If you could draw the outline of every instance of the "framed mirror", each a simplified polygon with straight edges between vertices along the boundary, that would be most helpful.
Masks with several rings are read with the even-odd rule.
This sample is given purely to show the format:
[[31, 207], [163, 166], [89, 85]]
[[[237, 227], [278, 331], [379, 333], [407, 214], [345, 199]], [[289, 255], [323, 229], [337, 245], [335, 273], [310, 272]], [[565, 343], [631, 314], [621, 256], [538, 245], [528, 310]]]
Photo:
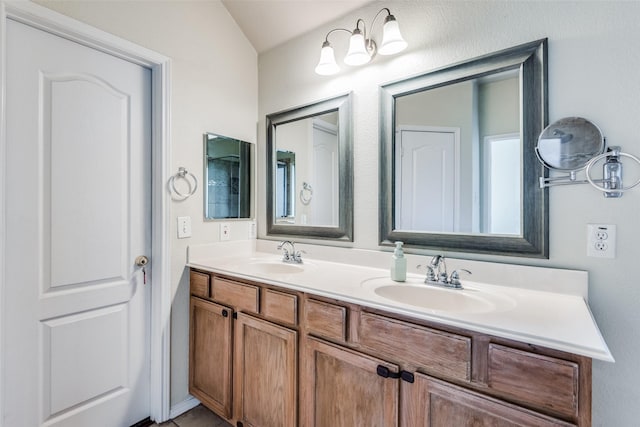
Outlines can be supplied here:
[[253, 144], [243, 141], [211, 133], [204, 133], [204, 175], [205, 179], [204, 192], [204, 220], [229, 219], [251, 218], [251, 177]]
[[380, 245], [390, 245], [399, 240], [409, 246], [451, 251], [548, 258], [548, 192], [538, 186], [538, 177], [545, 173], [537, 159], [535, 152], [538, 136], [547, 124], [547, 44], [545, 39], [490, 54], [381, 87], [380, 134]]
[[268, 115], [266, 119], [267, 143], [267, 234], [353, 241], [353, 195], [351, 95], [347, 94], [323, 101]]

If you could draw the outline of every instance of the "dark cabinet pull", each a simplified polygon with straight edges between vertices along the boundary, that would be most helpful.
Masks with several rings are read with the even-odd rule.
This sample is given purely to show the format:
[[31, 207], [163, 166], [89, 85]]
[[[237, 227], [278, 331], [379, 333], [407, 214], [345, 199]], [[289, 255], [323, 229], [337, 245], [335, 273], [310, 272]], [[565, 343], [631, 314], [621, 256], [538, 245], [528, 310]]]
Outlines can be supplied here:
[[378, 365], [377, 368], [377, 374], [382, 377], [385, 378], [400, 378], [401, 374], [399, 373], [393, 372], [391, 371], [386, 367], [382, 365]]
[[222, 316], [226, 318], [227, 317], [229, 316], [228, 311], [225, 309], [223, 309], [222, 312]]
[[414, 383], [415, 379], [414, 378], [414, 374], [410, 372], [404, 370], [400, 372], [400, 378], [404, 381], [410, 383]]

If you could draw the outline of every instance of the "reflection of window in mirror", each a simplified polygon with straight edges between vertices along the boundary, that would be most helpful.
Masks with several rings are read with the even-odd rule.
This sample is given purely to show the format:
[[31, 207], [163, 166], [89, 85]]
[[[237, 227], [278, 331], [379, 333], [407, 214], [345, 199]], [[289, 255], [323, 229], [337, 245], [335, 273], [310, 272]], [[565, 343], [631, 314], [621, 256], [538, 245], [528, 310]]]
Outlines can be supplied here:
[[[513, 187], [521, 188], [519, 71], [515, 69], [401, 96], [395, 98], [396, 116], [396, 128], [394, 155], [395, 205], [395, 229], [408, 231], [513, 234], [521, 234], [521, 194], [505, 194], [504, 183], [508, 182]], [[504, 144], [489, 143], [494, 150], [486, 152], [482, 144], [489, 136], [512, 134], [517, 146], [507, 159]]]
[[205, 141], [205, 219], [249, 218], [251, 214], [250, 176], [251, 172], [251, 144], [246, 142], [214, 134], [206, 133]]
[[295, 162], [295, 152], [278, 150], [276, 153], [276, 203], [275, 207], [276, 211], [276, 221], [295, 221], [295, 192], [296, 180], [295, 175], [296, 171]]
[[481, 170], [482, 204], [481, 208], [482, 218], [482, 233], [507, 234], [519, 235], [521, 228], [521, 188], [520, 181], [512, 178], [520, 174], [521, 145], [520, 136], [516, 134], [485, 136], [482, 148], [482, 156], [483, 160]]

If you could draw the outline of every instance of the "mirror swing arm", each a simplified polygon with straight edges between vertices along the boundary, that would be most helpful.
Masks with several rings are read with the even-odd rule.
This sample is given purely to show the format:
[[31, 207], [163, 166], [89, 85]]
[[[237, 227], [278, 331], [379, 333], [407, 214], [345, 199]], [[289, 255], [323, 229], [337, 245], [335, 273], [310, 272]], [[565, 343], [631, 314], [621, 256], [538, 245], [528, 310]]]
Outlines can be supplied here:
[[[542, 165], [547, 169], [568, 173], [564, 175], [551, 177], [540, 176], [539, 181], [540, 188], [547, 188], [560, 185], [589, 184], [603, 193], [604, 198], [621, 198], [624, 193], [640, 184], [640, 178], [626, 188], [623, 183], [623, 165], [621, 158], [626, 157], [640, 165], [640, 159], [633, 155], [622, 151], [620, 146], [606, 147], [606, 140], [597, 126], [588, 120], [580, 117], [567, 117], [550, 124], [539, 136], [535, 152]], [[596, 179], [592, 178], [592, 170], [602, 159], [602, 179]], [[585, 174], [585, 179], [577, 179], [577, 173], [583, 169]]]
[[[539, 164], [534, 153], [537, 137], [547, 124], [547, 39], [542, 39], [441, 68], [421, 75], [380, 86], [380, 178], [379, 241], [381, 246], [390, 246], [400, 239], [409, 247], [432, 249], [441, 251], [468, 252], [496, 255], [548, 258], [548, 189], [539, 187], [538, 176], [546, 174], [546, 170]], [[513, 235], [405, 230], [396, 229], [396, 223], [394, 179], [395, 173], [394, 145], [396, 130], [396, 98], [499, 73], [513, 69], [519, 73], [520, 107], [520, 131], [522, 154], [521, 233]]]

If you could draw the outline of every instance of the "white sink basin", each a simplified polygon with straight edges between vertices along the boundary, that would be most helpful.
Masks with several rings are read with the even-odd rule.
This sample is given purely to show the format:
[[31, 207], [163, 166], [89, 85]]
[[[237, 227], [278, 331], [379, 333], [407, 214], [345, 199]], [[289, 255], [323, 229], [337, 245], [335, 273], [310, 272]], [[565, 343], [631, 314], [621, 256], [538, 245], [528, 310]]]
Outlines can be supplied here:
[[305, 268], [303, 264], [291, 264], [280, 261], [262, 260], [248, 262], [244, 267], [239, 268], [247, 273], [266, 274], [294, 274], [303, 272]]
[[424, 284], [422, 280], [410, 279], [406, 282], [394, 282], [387, 278], [376, 278], [363, 281], [363, 285], [372, 288], [375, 294], [389, 300], [435, 311], [462, 313], [484, 313], [509, 310], [515, 307], [515, 302], [510, 298], [491, 292], [486, 292], [475, 288], [453, 289]]

